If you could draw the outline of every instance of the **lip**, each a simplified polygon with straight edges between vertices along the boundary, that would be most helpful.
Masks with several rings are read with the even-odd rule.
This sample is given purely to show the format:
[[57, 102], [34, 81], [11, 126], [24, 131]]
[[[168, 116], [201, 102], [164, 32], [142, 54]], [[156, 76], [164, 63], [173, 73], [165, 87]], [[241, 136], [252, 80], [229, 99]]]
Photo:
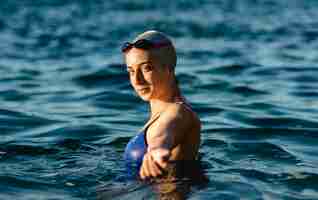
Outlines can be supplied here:
[[142, 92], [143, 92], [148, 89], [150, 89], [146, 87], [144, 88], [138, 88], [137, 91]]

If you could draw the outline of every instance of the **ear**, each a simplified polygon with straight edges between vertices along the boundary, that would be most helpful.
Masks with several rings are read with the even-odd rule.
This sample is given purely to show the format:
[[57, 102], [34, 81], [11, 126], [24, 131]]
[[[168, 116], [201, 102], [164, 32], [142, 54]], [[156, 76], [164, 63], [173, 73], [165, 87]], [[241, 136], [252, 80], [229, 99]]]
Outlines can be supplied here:
[[171, 76], [173, 72], [170, 67], [171, 66], [168, 66], [167, 64], [162, 67], [164, 67], [164, 71], [169, 75], [167, 76]]
[[174, 76], [175, 73], [173, 68], [172, 67], [167, 65], [166, 67], [168, 71], [170, 76]]

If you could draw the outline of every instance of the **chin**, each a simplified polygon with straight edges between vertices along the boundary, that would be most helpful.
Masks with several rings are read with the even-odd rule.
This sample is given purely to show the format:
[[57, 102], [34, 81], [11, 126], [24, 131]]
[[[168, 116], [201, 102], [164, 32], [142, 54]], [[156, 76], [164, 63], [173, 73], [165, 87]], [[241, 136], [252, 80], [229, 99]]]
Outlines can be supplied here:
[[143, 100], [146, 101], [150, 101], [150, 100], [153, 95], [151, 88], [150, 90], [149, 90], [145, 92], [140, 92], [136, 90], [137, 95]]
[[150, 91], [148, 92], [143, 93], [137, 92], [136, 92], [139, 97], [143, 100], [146, 101], [150, 101], [152, 94]]
[[151, 95], [149, 94], [138, 94], [138, 95], [142, 100], [146, 101], [150, 101]]

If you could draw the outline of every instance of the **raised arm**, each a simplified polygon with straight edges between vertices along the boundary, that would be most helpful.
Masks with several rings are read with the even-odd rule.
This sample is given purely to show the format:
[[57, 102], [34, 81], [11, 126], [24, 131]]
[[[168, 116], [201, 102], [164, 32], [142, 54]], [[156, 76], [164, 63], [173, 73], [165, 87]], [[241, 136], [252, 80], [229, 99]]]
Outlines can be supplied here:
[[176, 159], [184, 152], [172, 151], [179, 145], [181, 145], [187, 135], [186, 134], [192, 126], [191, 121], [192, 115], [190, 111], [183, 106], [179, 104], [173, 104], [168, 107], [161, 115], [157, 121], [148, 129], [147, 134], [147, 138], [148, 147], [147, 152], [144, 157], [142, 165], [140, 171], [140, 176], [142, 179], [150, 177], [156, 177], [161, 175], [168, 164], [168, 161], [172, 159]]

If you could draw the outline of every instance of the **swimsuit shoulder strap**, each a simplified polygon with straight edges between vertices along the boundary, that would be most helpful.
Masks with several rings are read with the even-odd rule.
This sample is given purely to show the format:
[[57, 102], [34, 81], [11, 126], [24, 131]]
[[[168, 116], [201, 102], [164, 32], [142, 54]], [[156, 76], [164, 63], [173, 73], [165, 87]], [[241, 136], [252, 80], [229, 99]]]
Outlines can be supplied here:
[[183, 104], [186, 108], [192, 112], [193, 112], [192, 107], [186, 99], [182, 96], [178, 98], [176, 102], [178, 104]]
[[148, 121], [143, 127], [140, 131], [139, 134], [143, 134], [144, 141], [146, 145], [147, 146], [148, 146], [146, 138], [146, 132], [150, 125], [154, 123], [160, 116], [161, 113], [159, 113], [157, 114]]
[[159, 118], [161, 113], [158, 113], [153, 117], [144, 125], [140, 131], [141, 132], [145, 131], [147, 128]]
[[[156, 121], [164, 111], [162, 112], [157, 113], [154, 117], [153, 117], [144, 125], [140, 131], [141, 132], [145, 131], [148, 127]], [[192, 112], [193, 112], [192, 108], [191, 106], [183, 96], [182, 96], [176, 99], [176, 101], [177, 104], [183, 104], [186, 108]]]

